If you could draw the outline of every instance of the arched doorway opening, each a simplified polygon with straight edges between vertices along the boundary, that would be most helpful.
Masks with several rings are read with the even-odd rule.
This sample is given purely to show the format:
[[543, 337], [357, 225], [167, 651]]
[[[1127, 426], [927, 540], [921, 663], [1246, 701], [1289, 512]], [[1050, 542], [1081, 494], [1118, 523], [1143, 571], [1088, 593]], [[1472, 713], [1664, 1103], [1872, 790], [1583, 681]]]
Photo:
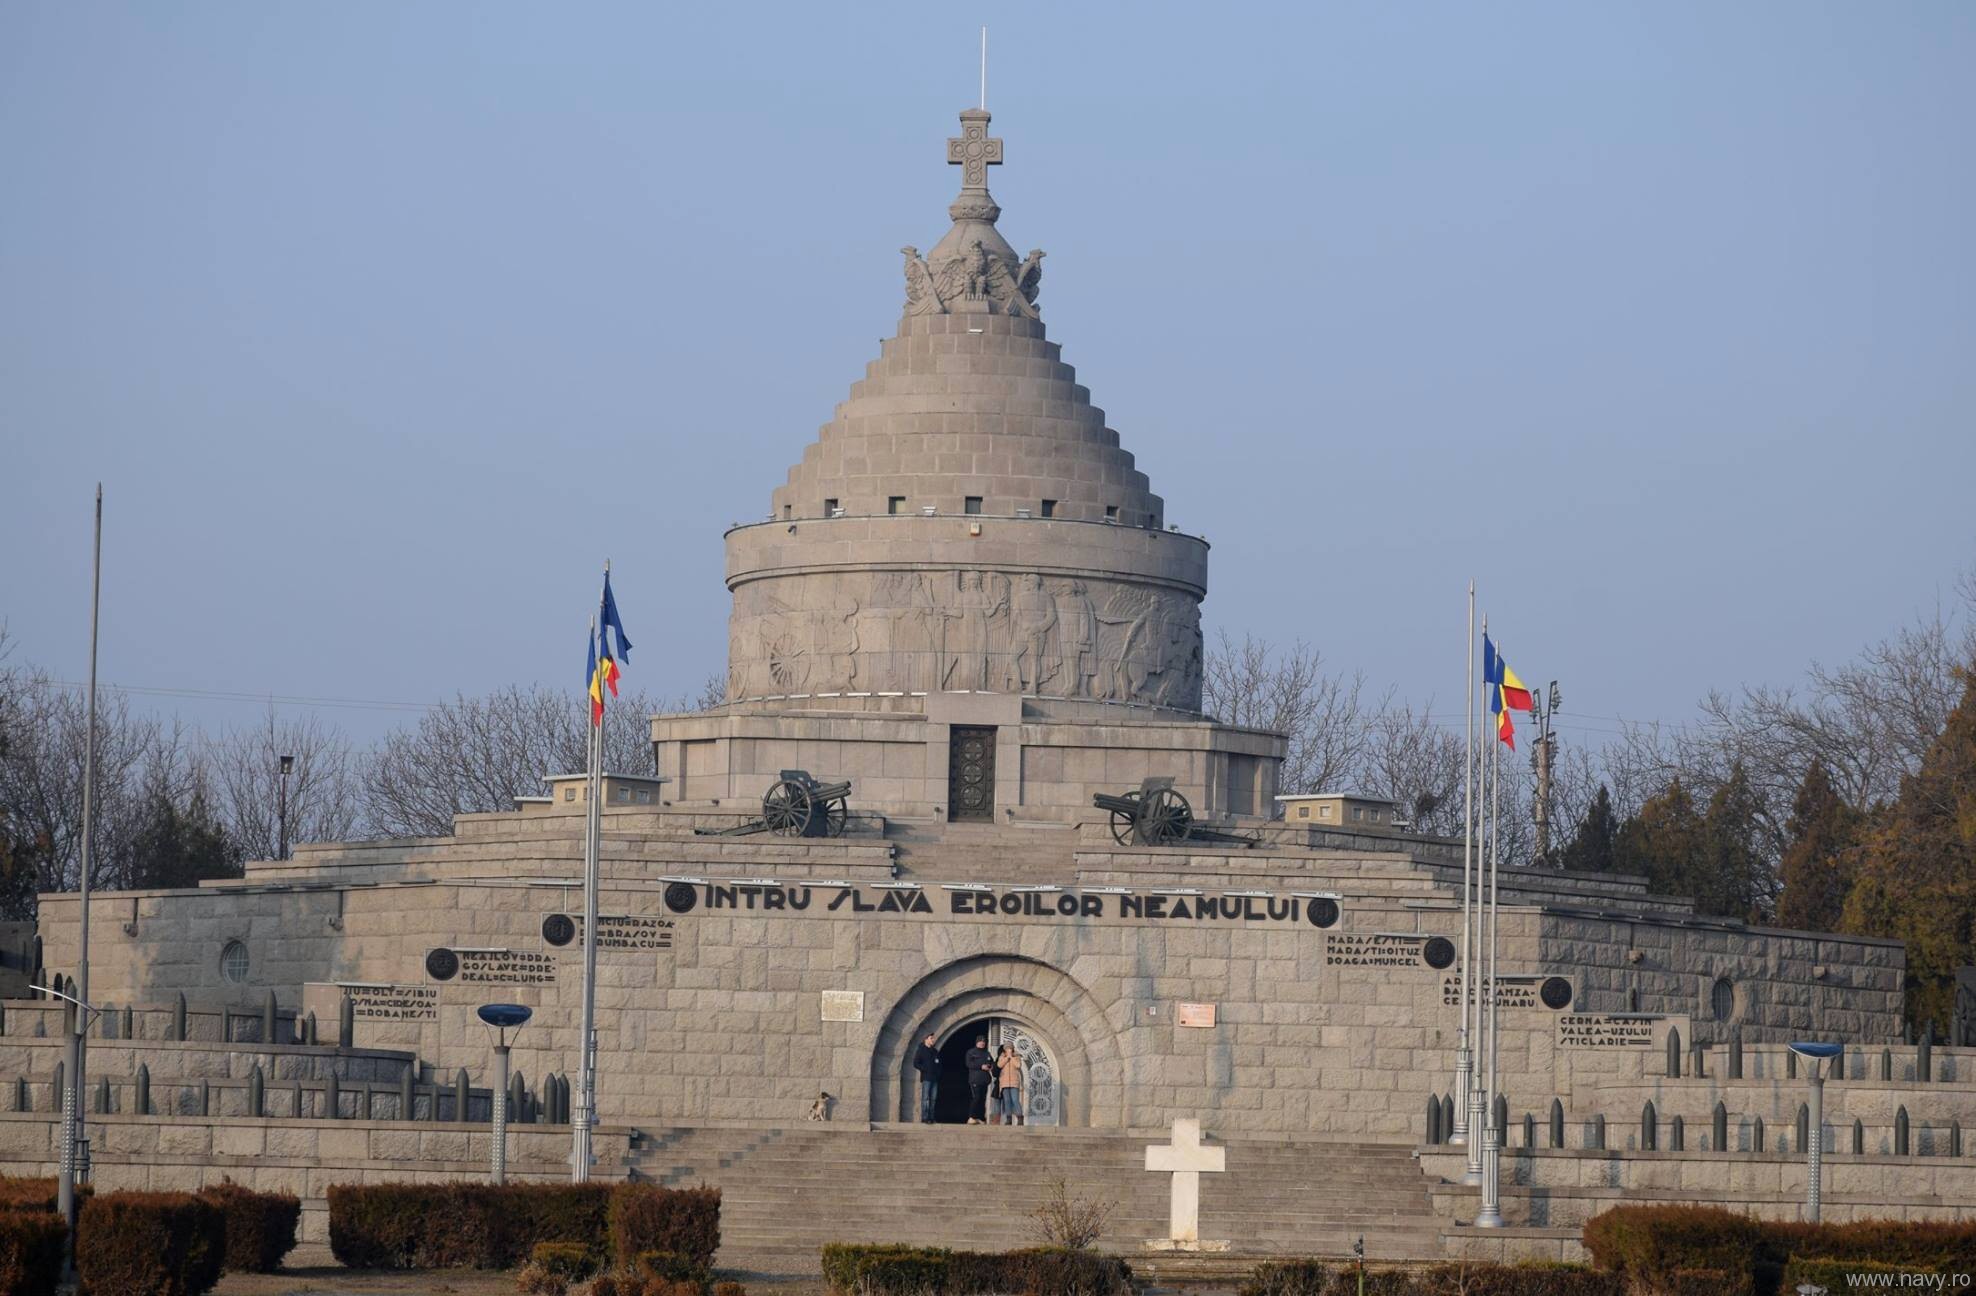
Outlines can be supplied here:
[[1014, 1049], [1023, 1063], [1023, 1094], [1022, 1111], [1025, 1125], [1057, 1126], [1062, 1099], [1062, 1084], [1052, 1050], [1035, 1028], [1008, 1015], [972, 1019], [953, 1027], [939, 1045], [941, 1069], [935, 1104], [935, 1123], [964, 1124], [969, 1118], [984, 1119], [983, 1107], [973, 1101], [966, 1056], [979, 1042], [992, 1057], [998, 1057], [1004, 1044]]
[[[1117, 1037], [1102, 1008], [1078, 982], [1056, 967], [1017, 955], [989, 954], [955, 960], [926, 974], [889, 1009], [871, 1049], [870, 1119], [876, 1122], [918, 1122], [918, 1081], [910, 1060], [920, 1040], [931, 1033], [937, 1048], [963, 1056], [976, 1035], [989, 1035], [997, 1046], [1006, 1038], [1025, 1056], [1028, 1118], [1037, 1124], [1110, 1127], [1126, 1124], [1124, 1065]], [[964, 1109], [967, 1101], [965, 1067], [956, 1067], [936, 1091], [936, 1119], [954, 1119], [954, 1104]], [[1035, 1099], [1040, 1093], [1047, 1099], [1040, 1112]], [[956, 1046], [956, 1036], [975, 1032]]]

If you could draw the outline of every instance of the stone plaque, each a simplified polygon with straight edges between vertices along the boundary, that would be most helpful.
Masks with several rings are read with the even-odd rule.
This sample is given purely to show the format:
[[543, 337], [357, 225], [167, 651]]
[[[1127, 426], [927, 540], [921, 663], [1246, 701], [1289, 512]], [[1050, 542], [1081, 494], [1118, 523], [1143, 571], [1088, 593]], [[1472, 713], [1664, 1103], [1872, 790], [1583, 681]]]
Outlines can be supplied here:
[[1444, 968], [1454, 963], [1454, 948], [1446, 938], [1423, 933], [1379, 933], [1327, 932], [1325, 939], [1325, 962], [1327, 966], [1387, 968], [1406, 968], [1421, 967]]
[[350, 998], [356, 1019], [392, 1021], [418, 1021], [437, 1020], [439, 995], [437, 989], [427, 986], [360, 984], [339, 984], [339, 988]]
[[1654, 1042], [1655, 1023], [1662, 1018], [1656, 1014], [1565, 1014], [1558, 1019], [1558, 1045], [1562, 1047], [1583, 1048], [1651, 1048]]
[[1212, 1003], [1179, 1003], [1177, 1007], [1176, 1019], [1178, 1027], [1209, 1028], [1216, 1026], [1216, 1005]]
[[[656, 915], [621, 915], [599, 914], [597, 945], [599, 952], [671, 950], [674, 920]], [[552, 913], [541, 924], [544, 943], [559, 949], [566, 948], [581, 953], [583, 918], [582, 914]]]
[[433, 981], [504, 985], [530, 985], [553, 984], [556, 980], [556, 960], [551, 956], [540, 952], [491, 949], [458, 950], [441, 947], [429, 951], [424, 964], [428, 975]]
[[[1539, 1009], [1560, 1010], [1569, 1006], [1573, 998], [1573, 990], [1569, 979], [1541, 974], [1499, 974], [1495, 979], [1495, 1003], [1502, 1009]], [[1443, 1006], [1454, 1007], [1460, 1006], [1461, 976], [1458, 971], [1447, 974], [1442, 981]], [[1485, 993], [1483, 1000], [1485, 1007], [1490, 1000]]]
[[824, 991], [821, 995], [821, 1020], [828, 1022], [862, 1022], [864, 1018], [864, 991]]

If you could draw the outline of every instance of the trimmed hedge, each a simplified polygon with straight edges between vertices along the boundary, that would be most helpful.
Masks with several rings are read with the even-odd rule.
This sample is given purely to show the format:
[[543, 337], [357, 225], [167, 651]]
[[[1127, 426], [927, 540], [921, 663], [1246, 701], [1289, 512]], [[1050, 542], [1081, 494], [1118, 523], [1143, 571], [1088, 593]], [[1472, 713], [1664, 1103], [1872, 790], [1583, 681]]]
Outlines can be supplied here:
[[1795, 1292], [1801, 1284], [1822, 1287], [1833, 1293], [1875, 1289], [1855, 1280], [1858, 1275], [1875, 1275], [1879, 1290], [1902, 1291], [1901, 1281], [1892, 1275], [1907, 1274], [1944, 1275], [1967, 1272], [1959, 1269], [1914, 1268], [1904, 1264], [1857, 1260], [1800, 1257], [1793, 1259], [1784, 1270], [1781, 1287], [1783, 1292]]
[[81, 1206], [76, 1243], [76, 1263], [83, 1290], [93, 1296], [198, 1296], [218, 1283], [226, 1250], [225, 1218], [217, 1208], [188, 1193], [114, 1192], [92, 1198]]
[[393, 1269], [458, 1268], [505, 1269], [516, 1267], [541, 1243], [575, 1243], [600, 1262], [613, 1255], [627, 1268], [641, 1251], [671, 1251], [690, 1257], [704, 1270], [719, 1249], [719, 1190], [710, 1188], [669, 1189], [647, 1184], [493, 1184], [450, 1182], [330, 1186], [328, 1193], [331, 1252], [340, 1263], [353, 1268]]
[[39, 1296], [56, 1288], [61, 1272], [66, 1223], [49, 1210], [0, 1210], [0, 1296]]
[[256, 1192], [228, 1182], [202, 1190], [197, 1196], [221, 1212], [224, 1220], [224, 1267], [227, 1272], [271, 1273], [279, 1269], [283, 1259], [296, 1245], [301, 1203], [295, 1195]]
[[608, 1207], [607, 1220], [610, 1250], [622, 1265], [629, 1265], [645, 1251], [669, 1252], [687, 1257], [703, 1271], [711, 1266], [719, 1245], [720, 1191], [715, 1188], [666, 1188], [644, 1183], [624, 1183], [613, 1188]]
[[1133, 1291], [1131, 1268], [1120, 1258], [1088, 1251], [1059, 1248], [1036, 1248], [996, 1254], [890, 1244], [834, 1244], [822, 1247], [822, 1267], [827, 1284], [839, 1295], [875, 1293], [885, 1296], [980, 1296], [987, 1293], [1009, 1293], [1018, 1296], [1128, 1296]]
[[1598, 1266], [1621, 1272], [1640, 1285], [1683, 1296], [1688, 1292], [1722, 1292], [1734, 1296], [1768, 1296], [1795, 1289], [1787, 1277], [1790, 1267], [1801, 1262], [1829, 1260], [1852, 1262], [1863, 1273], [1873, 1263], [1908, 1272], [1970, 1272], [1976, 1269], [1976, 1223], [1881, 1220], [1823, 1224], [1760, 1220], [1721, 1208], [1674, 1206], [1625, 1206], [1597, 1215], [1585, 1225], [1584, 1244]]
[[[1372, 1270], [1363, 1275], [1366, 1296], [1624, 1296], [1627, 1286], [1624, 1276], [1579, 1265], [1527, 1261], [1513, 1266], [1489, 1263], [1445, 1264], [1420, 1271]], [[1316, 1260], [1301, 1259], [1258, 1264], [1240, 1290], [1241, 1296], [1357, 1296], [1360, 1278], [1355, 1266], [1347, 1264], [1335, 1268]]]

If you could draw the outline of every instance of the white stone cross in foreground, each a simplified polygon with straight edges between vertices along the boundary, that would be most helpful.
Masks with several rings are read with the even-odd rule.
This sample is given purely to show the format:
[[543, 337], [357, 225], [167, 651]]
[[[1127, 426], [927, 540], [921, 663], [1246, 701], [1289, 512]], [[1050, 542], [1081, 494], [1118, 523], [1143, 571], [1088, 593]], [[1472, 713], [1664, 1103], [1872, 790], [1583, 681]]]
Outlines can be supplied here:
[[1196, 1119], [1178, 1119], [1173, 1122], [1170, 1145], [1147, 1146], [1145, 1168], [1150, 1172], [1171, 1173], [1170, 1227], [1168, 1239], [1148, 1242], [1150, 1248], [1163, 1250], [1226, 1250], [1229, 1242], [1201, 1242], [1199, 1234], [1200, 1174], [1225, 1172], [1226, 1148], [1202, 1145], [1200, 1122]]

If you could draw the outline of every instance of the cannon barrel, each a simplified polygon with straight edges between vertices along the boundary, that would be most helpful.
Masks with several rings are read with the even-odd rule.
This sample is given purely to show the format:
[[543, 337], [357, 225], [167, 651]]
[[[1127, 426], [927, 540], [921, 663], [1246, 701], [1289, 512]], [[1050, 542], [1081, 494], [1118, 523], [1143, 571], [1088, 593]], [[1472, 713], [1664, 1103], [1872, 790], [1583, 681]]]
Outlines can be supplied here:
[[1117, 813], [1136, 816], [1142, 808], [1142, 801], [1138, 793], [1120, 795], [1100, 793], [1093, 796], [1092, 805], [1096, 808]]
[[852, 785], [849, 780], [839, 782], [814, 784], [808, 790], [813, 802], [826, 802], [847, 798]]

